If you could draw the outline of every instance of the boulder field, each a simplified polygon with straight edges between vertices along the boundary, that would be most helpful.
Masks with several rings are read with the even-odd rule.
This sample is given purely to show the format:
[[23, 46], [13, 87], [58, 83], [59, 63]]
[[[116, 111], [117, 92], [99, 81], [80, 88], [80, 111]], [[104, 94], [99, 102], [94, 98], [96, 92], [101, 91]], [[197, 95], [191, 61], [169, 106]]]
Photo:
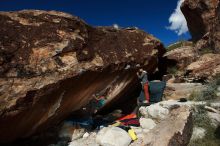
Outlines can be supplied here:
[[137, 69], [141, 67], [145, 68], [149, 73], [153, 73], [158, 67], [159, 60], [166, 51], [160, 41], [151, 35], [135, 28], [94, 27], [90, 26], [77, 17], [65, 13], [53, 11], [25, 10], [24, 11], [6, 12], [0, 12], [0, 96], [0, 142], [7, 142], [15, 140], [19, 138], [26, 138], [51, 126], [58, 123], [63, 120], [73, 112], [79, 109], [90, 101], [92, 95], [101, 92], [105, 92], [109, 99], [106, 104], [111, 104], [111, 100], [119, 98], [134, 91], [138, 84], [136, 73]]
[[[95, 132], [81, 134], [78, 129], [76, 133], [73, 132], [71, 136], [70, 134], [71, 141], [68, 146], [124, 146], [185, 146], [189, 143], [193, 130], [193, 119], [192, 115], [191, 108], [187, 103], [182, 104], [182, 103], [172, 100], [174, 101], [167, 101], [158, 103], [145, 107], [140, 107], [141, 118], [139, 119], [140, 125], [139, 127], [135, 127], [131, 126], [135, 133], [137, 140], [136, 138], [133, 142], [127, 131], [123, 129], [110, 125], [99, 130]], [[75, 140], [75, 137], [80, 134], [82, 136]], [[65, 130], [61, 132], [65, 132], [69, 133], [69, 131]]]

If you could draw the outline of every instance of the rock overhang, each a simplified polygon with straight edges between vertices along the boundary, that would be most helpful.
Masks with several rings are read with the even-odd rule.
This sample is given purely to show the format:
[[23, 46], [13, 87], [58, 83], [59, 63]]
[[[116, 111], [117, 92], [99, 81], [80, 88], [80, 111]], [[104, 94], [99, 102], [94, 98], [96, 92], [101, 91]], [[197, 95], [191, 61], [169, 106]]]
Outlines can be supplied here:
[[[115, 89], [116, 91], [112, 95], [112, 99], [123, 95], [130, 87], [138, 85], [135, 70], [140, 67], [145, 67], [149, 72], [153, 72], [158, 66], [158, 59], [164, 54], [165, 50], [159, 40], [148, 34], [140, 30], [134, 29], [116, 29], [112, 27], [91, 27], [79, 18], [65, 13], [53, 11], [26, 10], [15, 12], [0, 12], [1, 35], [0, 52], [0, 97], [1, 107], [0, 128], [4, 134], [0, 136], [0, 141], [8, 141], [13, 140], [19, 137], [26, 137], [45, 128], [55, 121], [59, 121], [75, 110], [79, 108], [90, 100], [92, 94], [101, 90], [119, 76], [120, 79], [116, 80], [113, 86], [120, 85], [122, 90]], [[131, 69], [125, 70], [126, 65], [129, 65]]]

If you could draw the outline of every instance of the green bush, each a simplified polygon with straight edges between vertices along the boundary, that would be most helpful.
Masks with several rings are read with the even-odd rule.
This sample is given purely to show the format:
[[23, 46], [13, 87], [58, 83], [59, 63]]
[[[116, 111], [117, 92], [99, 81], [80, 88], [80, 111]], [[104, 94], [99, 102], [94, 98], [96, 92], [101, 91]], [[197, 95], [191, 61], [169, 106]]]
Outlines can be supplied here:
[[194, 109], [193, 119], [194, 127], [200, 127], [206, 130], [206, 134], [204, 138], [203, 139], [191, 140], [188, 146], [219, 146], [220, 142], [220, 141], [215, 134], [216, 128], [215, 128], [211, 125], [211, 121], [208, 116], [207, 113], [207, 112], [204, 107], [204, 105], [199, 105], [201, 106], [196, 106]]
[[200, 54], [202, 55], [210, 53], [213, 53], [213, 49], [209, 48], [204, 48], [200, 50]]
[[178, 70], [176, 66], [171, 66], [173, 67], [169, 67], [168, 66], [167, 71], [169, 74], [176, 75], [178, 72]]
[[213, 82], [214, 85], [220, 86], [220, 75], [218, 74], [215, 78]]
[[195, 100], [193, 101], [196, 101], [201, 95], [202, 97], [202, 92], [198, 91], [193, 91], [190, 95], [188, 99], [191, 101]]
[[183, 46], [191, 46], [195, 45], [191, 42], [185, 41], [181, 41], [177, 42], [168, 46], [167, 49], [167, 51], [169, 51], [173, 50], [177, 48], [179, 48]]
[[182, 46], [184, 44], [182, 42], [178, 42], [176, 43], [171, 45], [167, 47], [167, 51], [169, 51], [173, 50]]
[[214, 100], [217, 99], [216, 92], [216, 91], [218, 87], [219, 85], [220, 87], [220, 77], [216, 77], [214, 80], [207, 84], [205, 89], [202, 91], [193, 91], [189, 97], [189, 100], [200, 101]]

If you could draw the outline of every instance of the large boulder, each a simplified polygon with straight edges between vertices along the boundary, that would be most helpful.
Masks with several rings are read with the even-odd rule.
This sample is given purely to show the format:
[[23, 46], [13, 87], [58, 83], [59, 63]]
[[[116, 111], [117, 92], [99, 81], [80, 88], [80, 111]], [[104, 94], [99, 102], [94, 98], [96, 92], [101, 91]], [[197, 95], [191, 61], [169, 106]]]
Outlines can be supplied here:
[[219, 0], [185, 0], [182, 5], [181, 9], [187, 21], [188, 27], [194, 41], [197, 41], [208, 35], [208, 40], [207, 42], [205, 38], [204, 41], [210, 45], [207, 45], [213, 47], [213, 51], [214, 50], [218, 52], [220, 51], [220, 22], [219, 24], [220, 18], [220, 4]]
[[154, 129], [143, 135], [143, 138], [140, 138], [130, 145], [133, 146], [143, 146], [147, 145], [148, 146], [184, 146], [188, 145], [189, 142], [191, 137], [193, 128], [192, 117], [192, 113], [190, 112], [190, 108], [186, 106], [182, 106], [171, 109], [170, 114], [166, 116], [168, 118], [164, 119], [154, 127]]
[[203, 55], [196, 61], [187, 66], [187, 70], [186, 68], [189, 77], [192, 77], [198, 80], [201, 79], [211, 79], [216, 76], [220, 74], [220, 54], [214, 54], [208, 53], [210, 54], [205, 54]]
[[199, 83], [167, 83], [164, 93], [166, 99], [168, 100], [172, 99], [174, 100], [178, 100], [182, 98], [188, 98], [194, 93], [201, 92], [203, 92], [201, 91], [205, 89], [205, 86]]
[[156, 124], [153, 120], [148, 118], [149, 119], [144, 118], [140, 118], [139, 122], [140, 120], [140, 126], [144, 129], [150, 130], [154, 128], [156, 125]]
[[151, 118], [157, 121], [159, 121], [166, 118], [169, 113], [169, 110], [161, 106], [160, 105], [158, 102], [157, 104], [153, 104], [149, 106], [145, 107], [140, 107], [139, 112], [140, 110], [141, 115], [145, 118]]
[[[77, 110], [89, 102], [93, 94], [103, 92], [109, 97], [109, 102], [133, 91], [138, 84], [136, 73], [137, 66], [143, 67], [151, 73], [157, 68], [158, 61], [165, 51], [159, 40], [148, 34], [140, 30], [134, 29], [119, 29], [111, 27], [92, 27], [77, 17], [65, 13], [52, 11], [26, 10], [15, 12], [0, 12], [0, 96], [0, 142], [11, 141], [23, 137], [27, 137], [35, 133], [43, 130], [54, 124], [58, 123], [65, 118], [72, 112]], [[130, 67], [125, 70], [126, 65]]]
[[132, 140], [128, 133], [124, 130], [118, 127], [106, 127], [102, 129], [98, 132], [96, 139], [96, 142], [102, 146], [128, 146], [131, 142]]
[[184, 41], [186, 42], [179, 42], [172, 44], [169, 46], [168, 47], [168, 51], [164, 54], [165, 62], [166, 63], [168, 76], [164, 79], [168, 82], [173, 83], [173, 82], [176, 83], [188, 82], [188, 78], [186, 75], [186, 67], [197, 60], [199, 58], [200, 54], [199, 50], [194, 46], [193, 42], [189, 41]]
[[195, 51], [195, 47], [191, 46], [181, 46], [167, 52], [166, 53], [164, 56], [167, 60], [167, 64], [168, 66], [172, 65], [176, 66], [179, 70], [184, 70], [186, 66], [193, 62], [194, 61], [195, 61], [198, 56], [198, 54], [196, 50]]

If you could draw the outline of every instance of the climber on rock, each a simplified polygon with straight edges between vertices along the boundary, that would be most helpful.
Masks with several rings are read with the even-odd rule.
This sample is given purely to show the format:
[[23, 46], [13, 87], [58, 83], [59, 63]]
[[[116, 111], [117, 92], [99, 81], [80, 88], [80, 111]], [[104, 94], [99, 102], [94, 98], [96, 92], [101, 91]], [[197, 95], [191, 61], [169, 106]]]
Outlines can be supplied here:
[[94, 113], [95, 115], [99, 109], [103, 107], [106, 102], [106, 100], [105, 96], [101, 96], [98, 94], [94, 94], [93, 93], [92, 98], [89, 102], [83, 109], [85, 112], [86, 110], [88, 114], [89, 112], [91, 117]]
[[140, 80], [142, 87], [141, 93], [140, 94], [138, 98], [138, 103], [149, 103], [150, 101], [149, 90], [149, 86], [148, 75], [147, 71], [146, 71], [141, 68], [137, 73], [137, 75]]
[[95, 94], [93, 95], [93, 99], [94, 113], [95, 113], [101, 108], [105, 105], [106, 101], [106, 100], [105, 96], [97, 94]]

